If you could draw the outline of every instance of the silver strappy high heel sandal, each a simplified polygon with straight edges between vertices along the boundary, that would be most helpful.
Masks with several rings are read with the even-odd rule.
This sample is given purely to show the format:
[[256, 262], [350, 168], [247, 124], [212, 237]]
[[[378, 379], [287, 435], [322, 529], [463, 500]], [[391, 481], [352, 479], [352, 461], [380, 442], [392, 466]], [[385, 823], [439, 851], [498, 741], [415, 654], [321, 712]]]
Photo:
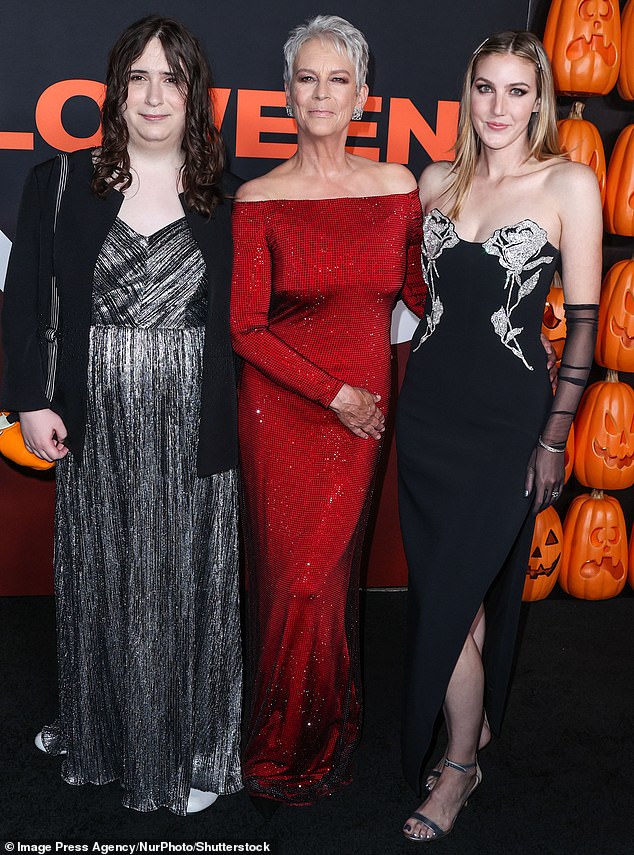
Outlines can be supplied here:
[[431, 842], [444, 838], [451, 832], [462, 809], [467, 804], [469, 799], [480, 784], [482, 780], [482, 773], [478, 764], [477, 758], [473, 763], [463, 764], [459, 764], [447, 758], [444, 761], [444, 766], [461, 772], [467, 774], [470, 769], [475, 769], [475, 779], [473, 785], [467, 793], [462, 804], [448, 829], [443, 829], [422, 813], [415, 811], [410, 815], [410, 819], [415, 819], [427, 826], [433, 833], [431, 836], [423, 837], [408, 833], [408, 826], [406, 825], [403, 830], [404, 836], [409, 840], [413, 842]]

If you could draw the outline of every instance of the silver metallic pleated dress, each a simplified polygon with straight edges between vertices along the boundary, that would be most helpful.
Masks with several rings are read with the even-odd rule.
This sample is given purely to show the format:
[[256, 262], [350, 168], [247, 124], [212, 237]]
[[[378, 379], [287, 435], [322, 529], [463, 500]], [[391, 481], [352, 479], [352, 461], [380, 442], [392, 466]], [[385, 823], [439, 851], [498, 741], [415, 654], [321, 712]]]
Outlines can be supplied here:
[[55, 553], [60, 709], [60, 720], [43, 731], [43, 742], [50, 753], [65, 752], [61, 776], [70, 784], [122, 782], [125, 806], [146, 812], [163, 806], [184, 815], [190, 787], [225, 794], [241, 789], [239, 750], [241, 699], [241, 651], [238, 599], [235, 469], [202, 479], [195, 473], [207, 297], [205, 263], [184, 217], [145, 238], [117, 218], [105, 240], [95, 270], [93, 289], [93, 323], [90, 333], [86, 442], [81, 462], [69, 455], [58, 464]]

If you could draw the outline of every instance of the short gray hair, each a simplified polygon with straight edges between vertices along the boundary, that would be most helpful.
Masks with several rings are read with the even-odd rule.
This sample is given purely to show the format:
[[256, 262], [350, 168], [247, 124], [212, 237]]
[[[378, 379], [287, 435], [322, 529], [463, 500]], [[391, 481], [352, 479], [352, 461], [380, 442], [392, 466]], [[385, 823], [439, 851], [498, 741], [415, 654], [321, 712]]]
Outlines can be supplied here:
[[294, 62], [301, 47], [310, 39], [330, 40], [338, 51], [346, 55], [355, 68], [356, 87], [357, 93], [365, 82], [367, 73], [369, 54], [368, 45], [363, 33], [343, 18], [332, 15], [318, 15], [292, 30], [284, 46], [284, 82], [289, 86], [292, 79]]

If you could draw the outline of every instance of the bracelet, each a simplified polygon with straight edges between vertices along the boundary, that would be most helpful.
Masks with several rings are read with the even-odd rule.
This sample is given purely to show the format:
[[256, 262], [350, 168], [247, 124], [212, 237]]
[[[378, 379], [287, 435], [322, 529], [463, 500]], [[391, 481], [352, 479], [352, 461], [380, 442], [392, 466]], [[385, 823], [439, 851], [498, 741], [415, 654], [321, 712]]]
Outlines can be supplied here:
[[538, 444], [544, 449], [552, 453], [565, 453], [565, 444], [563, 448], [557, 448], [549, 445], [544, 442], [541, 435], [538, 438]]

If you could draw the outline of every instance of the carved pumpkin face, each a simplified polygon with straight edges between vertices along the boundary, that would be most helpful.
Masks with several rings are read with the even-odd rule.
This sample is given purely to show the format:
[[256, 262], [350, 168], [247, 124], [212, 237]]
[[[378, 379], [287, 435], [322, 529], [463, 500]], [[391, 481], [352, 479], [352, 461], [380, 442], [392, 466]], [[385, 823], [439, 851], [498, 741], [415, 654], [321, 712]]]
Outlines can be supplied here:
[[556, 353], [558, 365], [560, 362], [566, 337], [566, 324], [564, 306], [564, 294], [560, 284], [560, 280], [557, 273], [548, 294], [544, 309], [544, 313], [542, 321], [542, 331], [551, 343]]
[[563, 534], [562, 525], [558, 515], [554, 508], [550, 506], [538, 514], [535, 520], [535, 526], [522, 598], [525, 601], [535, 601], [543, 599], [552, 591], [559, 573], [562, 552]]
[[563, 525], [564, 535], [563, 558], [559, 580], [563, 589], [573, 596], [585, 599], [607, 599], [617, 595], [623, 588], [627, 577], [628, 557], [625, 521], [619, 502], [612, 496], [604, 496], [601, 491], [594, 490], [591, 494], [584, 494], [573, 500]]
[[562, 151], [568, 154], [571, 160], [588, 165], [594, 171], [598, 181], [602, 204], [605, 198], [606, 186], [606, 161], [602, 139], [596, 126], [582, 117], [583, 110], [585, 105], [581, 102], [575, 102], [572, 107], [568, 118], [561, 120], [557, 123], [559, 141]]
[[634, 236], [634, 124], [630, 124], [623, 129], [618, 137], [610, 159], [607, 173], [606, 192], [604, 206], [604, 223], [606, 230], [614, 234]]
[[552, 0], [544, 35], [544, 45], [551, 60], [557, 91], [569, 94], [608, 94], [617, 82], [619, 70], [621, 28], [618, 0]]
[[593, 384], [584, 393], [575, 421], [575, 455], [574, 470], [575, 476], [582, 484], [600, 489], [622, 489], [634, 485], [634, 390], [627, 384], [618, 382], [617, 372], [608, 372], [607, 381]]
[[634, 259], [619, 261], [609, 270], [604, 279], [601, 292], [598, 333], [595, 351], [595, 359], [599, 364], [619, 371], [634, 372]]
[[634, 456], [633, 442], [634, 432], [634, 418], [630, 425], [619, 423], [608, 409], [603, 414], [603, 422], [605, 430], [597, 429], [597, 435], [592, 439], [594, 453], [605, 462], [606, 467], [620, 469], [631, 466]]

